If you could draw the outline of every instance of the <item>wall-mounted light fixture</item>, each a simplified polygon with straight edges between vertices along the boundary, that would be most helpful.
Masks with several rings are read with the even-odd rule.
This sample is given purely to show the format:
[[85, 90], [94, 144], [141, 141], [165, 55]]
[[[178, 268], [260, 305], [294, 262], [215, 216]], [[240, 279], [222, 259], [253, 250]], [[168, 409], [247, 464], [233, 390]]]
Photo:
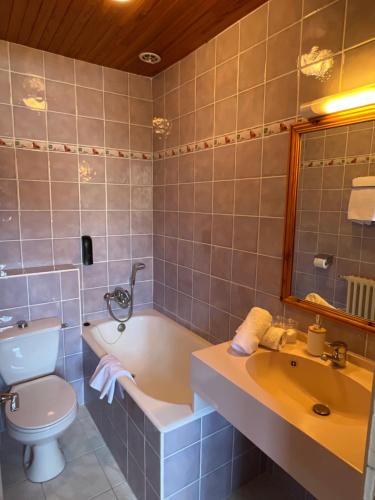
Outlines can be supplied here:
[[375, 104], [375, 84], [358, 88], [348, 91], [332, 95], [306, 103], [300, 106], [300, 114], [306, 118], [310, 118], [348, 110], [373, 104]]

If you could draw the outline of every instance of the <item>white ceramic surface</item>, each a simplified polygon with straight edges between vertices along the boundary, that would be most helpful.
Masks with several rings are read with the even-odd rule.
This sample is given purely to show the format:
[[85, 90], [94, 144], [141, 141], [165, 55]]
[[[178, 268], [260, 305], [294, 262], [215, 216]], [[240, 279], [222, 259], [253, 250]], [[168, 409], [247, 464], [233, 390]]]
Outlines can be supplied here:
[[198, 350], [212, 345], [189, 330], [154, 310], [145, 310], [134, 315], [126, 325], [126, 329], [121, 336], [117, 329], [118, 322], [112, 321], [95, 321], [83, 329], [83, 337], [99, 358], [107, 353], [115, 355], [122, 363], [125, 368], [135, 375], [136, 385], [125, 377], [119, 378], [121, 383], [154, 424], [161, 430], [172, 427], [175, 422], [192, 417], [193, 396], [190, 385], [190, 375], [191, 353]]
[[[339, 370], [324, 362], [307, 354], [304, 343], [299, 341], [294, 345], [288, 345], [280, 352], [271, 352], [260, 348], [252, 357], [232, 355], [229, 342], [205, 349], [193, 354], [192, 375], [192, 388], [253, 442], [319, 500], [351, 500], [361, 497], [367, 431], [370, 408], [372, 377], [372, 369], [366, 369], [363, 362], [356, 364], [348, 362], [347, 367]], [[312, 411], [313, 403], [322, 403], [330, 406], [332, 413], [327, 417], [319, 416]], [[291, 361], [297, 366], [291, 367]]]
[[6, 384], [11, 385], [26, 380], [39, 377], [53, 372], [55, 368], [58, 353], [59, 337], [59, 333], [61, 326], [61, 322], [56, 318], [49, 318], [27, 322], [28, 326], [22, 329], [15, 326], [5, 329], [1, 332], [0, 341], [0, 373]]

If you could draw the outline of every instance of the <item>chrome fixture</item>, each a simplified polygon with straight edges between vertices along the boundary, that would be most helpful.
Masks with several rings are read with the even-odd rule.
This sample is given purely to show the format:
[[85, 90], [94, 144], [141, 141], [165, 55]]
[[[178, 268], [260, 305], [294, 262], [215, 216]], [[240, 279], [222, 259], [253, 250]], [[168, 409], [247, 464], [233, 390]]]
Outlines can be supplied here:
[[313, 411], [320, 416], [329, 416], [331, 412], [329, 407], [323, 404], [319, 403], [313, 405]]
[[10, 403], [10, 411], [13, 412], [17, 411], [19, 408], [19, 397], [18, 393], [14, 392], [16, 393], [8, 392], [10, 393], [1, 393], [0, 396], [0, 404], [5, 404], [8, 400]]
[[23, 329], [29, 326], [28, 325], [28, 324], [26, 320], [19, 320], [18, 322], [17, 320], [17, 324], [18, 328]]
[[323, 353], [320, 358], [324, 361], [331, 360], [333, 366], [340, 368], [344, 368], [346, 365], [347, 357], [347, 353], [348, 347], [346, 343], [341, 341], [335, 341], [329, 344], [332, 349], [332, 354]]
[[[130, 286], [130, 293], [128, 290], [121, 287], [116, 287], [113, 292], [108, 292], [104, 295], [104, 299], [106, 302], [108, 311], [111, 316], [115, 321], [119, 322], [118, 329], [119, 332], [123, 332], [125, 329], [125, 323], [131, 318], [133, 313], [134, 297], [134, 288], [136, 280], [136, 275], [138, 271], [142, 270], [146, 267], [144, 263], [141, 262], [133, 264], [130, 278], [129, 282]], [[118, 318], [113, 312], [111, 304], [112, 300], [118, 304], [121, 308], [125, 309], [129, 308], [128, 314], [126, 318]]]

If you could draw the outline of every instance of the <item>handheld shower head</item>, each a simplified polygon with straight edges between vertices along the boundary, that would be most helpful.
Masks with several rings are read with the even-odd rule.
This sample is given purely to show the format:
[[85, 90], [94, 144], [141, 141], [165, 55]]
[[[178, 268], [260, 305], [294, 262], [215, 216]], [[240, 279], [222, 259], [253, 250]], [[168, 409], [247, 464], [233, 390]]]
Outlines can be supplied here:
[[134, 264], [133, 263], [131, 277], [130, 282], [131, 286], [133, 286], [135, 285], [136, 275], [137, 271], [143, 270], [146, 267], [144, 263], [139, 262]]

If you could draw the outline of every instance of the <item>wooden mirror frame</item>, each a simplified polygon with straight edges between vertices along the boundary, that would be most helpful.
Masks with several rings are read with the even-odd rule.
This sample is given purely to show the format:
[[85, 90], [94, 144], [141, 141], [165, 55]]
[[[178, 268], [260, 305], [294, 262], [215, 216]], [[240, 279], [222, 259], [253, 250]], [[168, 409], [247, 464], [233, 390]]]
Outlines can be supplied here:
[[340, 310], [318, 305], [291, 295], [292, 287], [293, 262], [296, 222], [297, 197], [300, 166], [301, 148], [302, 134], [335, 127], [348, 125], [366, 121], [375, 120], [375, 104], [312, 119], [310, 121], [297, 123], [291, 127], [290, 138], [289, 161], [289, 169], [284, 239], [283, 266], [282, 278], [281, 301], [286, 304], [300, 308], [315, 314], [319, 314], [340, 322], [368, 331], [375, 333], [375, 321], [371, 321], [354, 316]]

